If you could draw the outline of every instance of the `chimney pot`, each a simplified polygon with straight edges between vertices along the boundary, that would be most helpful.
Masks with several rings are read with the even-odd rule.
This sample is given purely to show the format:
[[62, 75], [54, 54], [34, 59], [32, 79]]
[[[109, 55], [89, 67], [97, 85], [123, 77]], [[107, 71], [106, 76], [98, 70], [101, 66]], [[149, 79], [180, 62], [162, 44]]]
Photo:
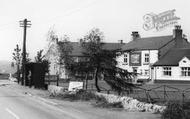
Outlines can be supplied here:
[[140, 36], [138, 32], [139, 31], [133, 31], [131, 35], [132, 35], [132, 38], [134, 41], [138, 39], [139, 37], [140, 39]]
[[119, 43], [123, 44], [123, 40], [118, 40]]
[[173, 31], [173, 38], [182, 38], [182, 34], [183, 36], [182, 31], [182, 30], [180, 25], [176, 25]]

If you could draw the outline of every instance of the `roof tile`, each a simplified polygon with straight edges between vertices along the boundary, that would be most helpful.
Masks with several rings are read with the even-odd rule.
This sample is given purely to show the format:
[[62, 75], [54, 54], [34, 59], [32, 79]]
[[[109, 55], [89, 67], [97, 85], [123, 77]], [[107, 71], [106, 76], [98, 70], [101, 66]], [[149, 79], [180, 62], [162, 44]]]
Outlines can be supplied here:
[[128, 50], [153, 50], [158, 49], [167, 43], [173, 40], [172, 35], [168, 36], [164, 36], [154, 37], [140, 38], [134, 41], [132, 41], [124, 45], [122, 48], [123, 51]]

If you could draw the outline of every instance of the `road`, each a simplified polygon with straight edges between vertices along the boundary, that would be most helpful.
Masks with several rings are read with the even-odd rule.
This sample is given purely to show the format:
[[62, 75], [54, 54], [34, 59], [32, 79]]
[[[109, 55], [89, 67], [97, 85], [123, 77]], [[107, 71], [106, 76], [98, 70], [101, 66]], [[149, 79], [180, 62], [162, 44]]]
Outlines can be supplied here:
[[55, 107], [47, 104], [40, 101], [36, 101], [35, 99], [30, 97], [30, 96], [15, 92], [16, 91], [6, 88], [6, 86], [0, 86], [0, 118], [3, 119], [76, 119], [73, 116], [66, 113], [65, 113], [58, 108]]
[[[121, 111], [116, 111], [105, 109], [95, 108], [89, 105], [83, 105], [79, 104], [82, 102], [75, 102], [59, 101], [54, 104], [55, 103], [48, 103], [47, 101], [43, 101], [33, 97], [20, 92], [15, 89], [11, 88], [10, 87], [11, 84], [7, 85], [4, 85], [4, 81], [0, 81], [0, 119], [125, 119], [159, 119], [159, 116], [157, 115], [152, 114], [148, 113], [140, 113]], [[59, 103], [61, 103], [61, 105], [55, 105]]]

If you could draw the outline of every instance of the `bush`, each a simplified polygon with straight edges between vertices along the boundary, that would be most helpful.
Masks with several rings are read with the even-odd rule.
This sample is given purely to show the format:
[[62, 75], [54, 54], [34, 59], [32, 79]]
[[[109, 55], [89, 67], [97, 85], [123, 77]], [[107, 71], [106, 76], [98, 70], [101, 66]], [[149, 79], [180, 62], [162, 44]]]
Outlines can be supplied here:
[[72, 92], [68, 92], [57, 96], [62, 99], [67, 99], [71, 101], [81, 100], [82, 101], [87, 101], [91, 100], [95, 101], [94, 107], [95, 105], [95, 107], [110, 108], [123, 108], [123, 106], [121, 102], [117, 102], [111, 103], [108, 102], [105, 97], [96, 95], [96, 94], [92, 92], [88, 92], [84, 90], [78, 90], [80, 91]]
[[188, 110], [190, 110], [190, 102], [185, 102], [183, 106], [183, 109]]
[[62, 99], [67, 99], [71, 101], [79, 100], [86, 101], [92, 100], [96, 100], [97, 97], [94, 93], [85, 91], [86, 90], [78, 90], [80, 91], [72, 92], [66, 92], [63, 94], [58, 95], [57, 97], [60, 97]]
[[162, 119], [186, 119], [185, 111], [183, 110], [183, 106], [177, 102], [170, 102], [168, 103], [166, 108], [162, 114]]

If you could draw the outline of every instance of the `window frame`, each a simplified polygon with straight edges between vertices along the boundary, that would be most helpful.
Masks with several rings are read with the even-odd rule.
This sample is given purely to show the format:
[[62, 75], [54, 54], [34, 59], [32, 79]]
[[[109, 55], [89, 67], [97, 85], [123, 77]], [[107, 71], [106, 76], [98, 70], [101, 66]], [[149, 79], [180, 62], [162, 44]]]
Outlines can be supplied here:
[[124, 56], [123, 60], [124, 64], [128, 64], [128, 54], [124, 54]]
[[181, 67], [181, 76], [186, 77], [190, 77], [190, 67]]
[[163, 76], [172, 76], [172, 67], [163, 67]]
[[144, 63], [148, 64], [150, 61], [150, 54], [149, 53], [145, 53], [144, 56]]

